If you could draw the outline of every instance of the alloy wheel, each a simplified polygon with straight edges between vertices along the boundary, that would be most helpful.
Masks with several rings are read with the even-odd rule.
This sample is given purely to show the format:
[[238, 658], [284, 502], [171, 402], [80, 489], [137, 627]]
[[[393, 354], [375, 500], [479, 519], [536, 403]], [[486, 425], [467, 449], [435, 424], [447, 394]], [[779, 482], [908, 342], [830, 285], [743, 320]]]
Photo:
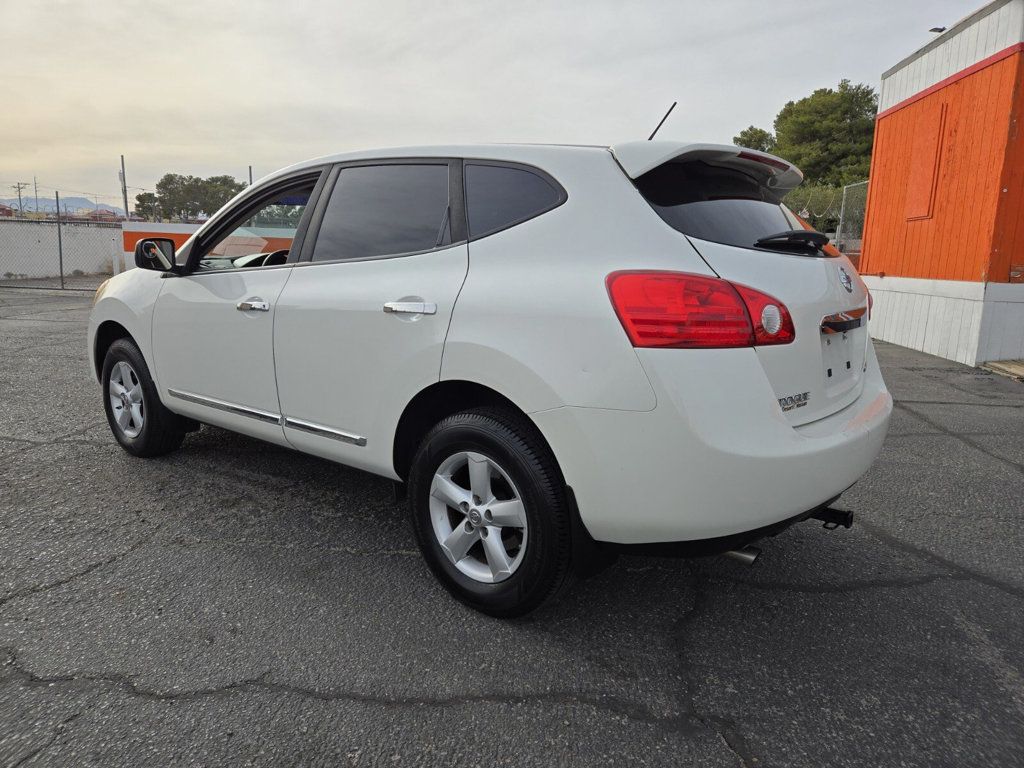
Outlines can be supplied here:
[[461, 573], [478, 582], [497, 583], [509, 578], [521, 564], [526, 550], [528, 527], [525, 506], [518, 491], [507, 472], [494, 460], [480, 453], [464, 451], [453, 454], [443, 461], [436, 471], [431, 484], [429, 503], [433, 532], [445, 556]]
[[110, 371], [108, 391], [111, 409], [115, 422], [123, 434], [130, 438], [136, 438], [142, 430], [145, 418], [145, 407], [143, 391], [140, 379], [130, 364], [124, 361], [118, 361]]

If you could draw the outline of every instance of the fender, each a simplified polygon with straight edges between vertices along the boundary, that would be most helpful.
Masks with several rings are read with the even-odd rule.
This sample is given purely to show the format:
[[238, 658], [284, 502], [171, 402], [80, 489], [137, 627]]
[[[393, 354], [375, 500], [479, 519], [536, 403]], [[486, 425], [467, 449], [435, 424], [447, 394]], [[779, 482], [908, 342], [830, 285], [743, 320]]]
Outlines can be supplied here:
[[138, 345], [155, 381], [159, 384], [152, 344], [152, 321], [155, 304], [163, 284], [160, 272], [135, 268], [118, 275], [105, 282], [97, 291], [88, 329], [88, 351], [90, 366], [97, 382], [100, 376], [95, 356], [97, 331], [104, 322], [113, 321], [124, 327]]

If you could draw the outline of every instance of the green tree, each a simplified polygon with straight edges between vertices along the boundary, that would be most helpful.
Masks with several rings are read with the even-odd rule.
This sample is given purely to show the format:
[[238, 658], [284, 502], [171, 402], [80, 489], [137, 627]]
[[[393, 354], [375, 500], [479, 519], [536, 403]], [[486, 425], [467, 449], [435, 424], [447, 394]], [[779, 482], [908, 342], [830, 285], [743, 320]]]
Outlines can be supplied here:
[[160, 212], [159, 203], [156, 195], [151, 192], [144, 192], [137, 195], [135, 199], [135, 214], [147, 220], [154, 220], [160, 218]]
[[174, 218], [189, 219], [197, 218], [201, 213], [212, 215], [236, 194], [245, 188], [244, 184], [227, 175], [212, 176], [205, 179], [195, 176], [169, 173], [164, 175], [156, 185], [156, 200], [158, 208], [165, 214]]
[[869, 173], [875, 117], [877, 112], [877, 97], [872, 87], [863, 84], [853, 85], [844, 78], [836, 89], [819, 89], [799, 101], [786, 103], [775, 119], [775, 128], [778, 154], [795, 163], [804, 173], [808, 181], [837, 186], [866, 179]]
[[836, 89], [826, 88], [816, 90], [810, 95], [799, 100], [787, 102], [774, 120], [774, 136], [765, 130], [750, 126], [733, 139], [736, 144], [762, 150], [756, 142], [773, 142], [770, 151], [796, 164], [803, 172], [807, 182], [829, 186], [838, 186], [866, 179], [869, 173], [875, 118], [877, 111], [877, 97], [873, 88], [864, 84], [854, 85], [844, 78]]
[[200, 198], [201, 210], [209, 216], [218, 210], [233, 197], [247, 186], [228, 175], [210, 176], [201, 182], [200, 189]]
[[156, 192], [161, 210], [166, 214], [174, 218], [189, 219], [196, 218], [202, 209], [201, 192], [202, 179], [198, 177], [169, 173], [164, 175], [156, 185]]
[[733, 137], [733, 143], [738, 146], [765, 152], [774, 153], [776, 144], [775, 138], [770, 132], [752, 125], [741, 131], [737, 136]]

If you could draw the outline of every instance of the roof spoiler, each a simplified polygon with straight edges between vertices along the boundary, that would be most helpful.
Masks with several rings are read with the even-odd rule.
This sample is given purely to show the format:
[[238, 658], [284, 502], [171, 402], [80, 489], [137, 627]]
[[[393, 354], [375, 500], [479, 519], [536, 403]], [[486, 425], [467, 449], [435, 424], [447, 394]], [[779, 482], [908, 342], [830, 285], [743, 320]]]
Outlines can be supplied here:
[[798, 186], [803, 181], [803, 174], [792, 164], [771, 154], [730, 145], [687, 143], [665, 140], [624, 142], [611, 146], [610, 150], [628, 177], [634, 180], [651, 170], [665, 163], [680, 160], [701, 160], [717, 165], [741, 169], [761, 179], [765, 186], [778, 192], [779, 197]]

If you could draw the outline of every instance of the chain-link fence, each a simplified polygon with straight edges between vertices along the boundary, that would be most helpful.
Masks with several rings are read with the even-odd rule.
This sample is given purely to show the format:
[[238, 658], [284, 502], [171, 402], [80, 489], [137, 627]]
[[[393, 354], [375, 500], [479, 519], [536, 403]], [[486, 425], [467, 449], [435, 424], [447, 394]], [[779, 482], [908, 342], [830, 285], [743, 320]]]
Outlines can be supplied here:
[[848, 256], [855, 267], [859, 267], [859, 260], [861, 255], [868, 189], [868, 180], [845, 186], [842, 191], [842, 199], [835, 239], [836, 247]]
[[0, 287], [49, 288], [93, 290], [123, 264], [123, 249], [122, 224], [117, 221], [94, 221], [80, 217], [52, 214], [35, 218], [0, 217]]

